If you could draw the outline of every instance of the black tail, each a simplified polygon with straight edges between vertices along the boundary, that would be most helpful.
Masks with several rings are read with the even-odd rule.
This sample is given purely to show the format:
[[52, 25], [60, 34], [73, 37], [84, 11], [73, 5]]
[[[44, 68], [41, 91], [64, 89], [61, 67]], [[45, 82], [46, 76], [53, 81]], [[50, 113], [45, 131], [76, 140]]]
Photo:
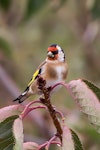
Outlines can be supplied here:
[[24, 100], [28, 98], [27, 94], [23, 95], [22, 93], [18, 98], [14, 99], [13, 102], [18, 101], [18, 103], [22, 103]]
[[29, 92], [29, 87], [27, 87], [23, 93], [17, 98], [13, 100], [13, 102], [18, 101], [20, 103], [21, 103], [29, 97], [28, 90]]

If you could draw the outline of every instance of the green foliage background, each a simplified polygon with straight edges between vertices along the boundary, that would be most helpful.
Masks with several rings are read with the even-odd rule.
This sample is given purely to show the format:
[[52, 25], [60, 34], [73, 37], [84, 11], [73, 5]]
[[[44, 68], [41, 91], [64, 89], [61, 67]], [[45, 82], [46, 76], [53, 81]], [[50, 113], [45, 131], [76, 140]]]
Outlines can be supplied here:
[[[69, 65], [69, 72], [67, 82], [74, 79], [79, 78], [85, 78], [90, 80], [99, 86], [100, 86], [100, 58], [99, 60], [100, 52], [100, 41], [99, 43], [100, 35], [100, 0], [73, 0], [50, 0], [52, 1], [44, 0], [8, 0], [0, 0], [0, 65], [5, 69], [6, 73], [10, 76], [12, 81], [15, 82], [16, 86], [22, 91], [26, 86], [37, 66], [45, 59], [47, 47], [52, 44], [55, 43], [59, 44], [64, 50], [66, 55], [66, 59]], [[66, 92], [65, 89], [61, 89], [58, 93], [53, 96], [52, 101], [56, 107], [63, 111], [66, 117], [68, 112], [70, 112], [69, 122], [70, 126], [76, 130], [80, 135], [84, 144], [84, 147], [89, 150], [96, 150], [100, 149], [100, 136], [91, 126], [83, 115], [79, 112], [77, 107], [73, 101]], [[49, 132], [47, 137], [46, 133], [39, 132], [36, 124], [30, 123], [25, 123], [25, 129], [26, 137], [39, 137], [49, 138]], [[4, 86], [3, 93], [1, 89], [0, 94], [1, 106], [5, 106], [10, 103], [12, 104], [13, 95], [6, 95], [6, 91]], [[47, 115], [43, 111], [43, 116], [46, 123], [49, 121], [51, 125], [50, 130], [52, 130], [52, 124]], [[5, 103], [1, 100], [5, 98]], [[1, 84], [0, 89], [3, 87]]]

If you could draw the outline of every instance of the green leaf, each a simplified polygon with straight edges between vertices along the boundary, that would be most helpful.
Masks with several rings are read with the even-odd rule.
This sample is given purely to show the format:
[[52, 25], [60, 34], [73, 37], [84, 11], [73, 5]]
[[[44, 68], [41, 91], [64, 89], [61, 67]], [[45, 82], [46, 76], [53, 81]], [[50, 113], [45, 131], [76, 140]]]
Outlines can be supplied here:
[[71, 96], [75, 99], [77, 103], [76, 103], [79, 107], [82, 112], [87, 116], [91, 124], [95, 127], [99, 134], [100, 132], [100, 103], [99, 99], [100, 97], [99, 93], [100, 95], [100, 90], [90, 82], [86, 80], [78, 79], [80, 80], [74, 80], [68, 83], [68, 89], [71, 94]]
[[71, 134], [74, 142], [75, 150], [83, 150], [83, 147], [81, 142], [79, 138], [76, 133], [72, 130], [71, 129]]
[[64, 125], [63, 130], [62, 143], [62, 150], [83, 150], [83, 148], [80, 140], [75, 132], [67, 127], [67, 126]]
[[16, 115], [14, 116], [12, 116], [7, 118], [2, 122], [0, 124], [0, 150], [11, 150], [13, 147], [14, 141], [12, 129], [13, 124], [15, 119], [19, 117]]
[[0, 150], [22, 150], [23, 148], [23, 127], [22, 120], [23, 119], [19, 118], [19, 115], [22, 111], [24, 107], [20, 105], [12, 105], [10, 106], [5, 107], [1, 109], [0, 110]]
[[89, 88], [95, 93], [98, 98], [99, 102], [100, 100], [100, 89], [95, 85], [89, 81], [84, 79], [81, 80], [86, 83]]

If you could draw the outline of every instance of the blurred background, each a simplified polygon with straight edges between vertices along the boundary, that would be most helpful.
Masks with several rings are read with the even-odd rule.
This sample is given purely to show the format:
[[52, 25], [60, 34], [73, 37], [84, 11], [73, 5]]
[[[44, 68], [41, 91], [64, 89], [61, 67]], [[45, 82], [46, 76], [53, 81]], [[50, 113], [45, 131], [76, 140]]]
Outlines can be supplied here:
[[[54, 43], [59, 44], [64, 50], [66, 55], [66, 59], [69, 65], [69, 72], [68, 77], [66, 81], [68, 82], [75, 79], [82, 78], [88, 79], [100, 87], [100, 0], [34, 0], [0, 0], [0, 108], [5, 106], [15, 104], [11, 101], [15, 98], [24, 90], [27, 84], [31, 78], [33, 73], [37, 67], [46, 57], [46, 51], [48, 46]], [[52, 101], [53, 105], [59, 110], [63, 112], [66, 118], [66, 124], [76, 132], [79, 136], [84, 146], [85, 150], [100, 150], [100, 136], [90, 124], [85, 116], [81, 113], [73, 100], [69, 95], [63, 87], [59, 92], [52, 96]], [[24, 121], [24, 125], [25, 141], [34, 141], [40, 144], [47, 140], [55, 133], [55, 129], [52, 123], [51, 119], [49, 115], [46, 111], [42, 110], [36, 110], [31, 113], [31, 115], [27, 116]], [[59, 148], [54, 146], [50, 149], [55, 150]], [[31, 97], [30, 100], [36, 99], [38, 97]]]

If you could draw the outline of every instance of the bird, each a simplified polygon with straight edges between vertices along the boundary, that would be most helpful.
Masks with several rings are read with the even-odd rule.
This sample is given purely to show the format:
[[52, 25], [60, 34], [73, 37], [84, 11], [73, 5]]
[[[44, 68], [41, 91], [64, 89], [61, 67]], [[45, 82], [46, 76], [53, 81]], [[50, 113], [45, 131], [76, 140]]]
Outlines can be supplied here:
[[[47, 56], [45, 60], [39, 65], [32, 77], [32, 78], [28, 84], [26, 88], [22, 94], [17, 97], [17, 98], [13, 100], [14, 102], [17, 101], [18, 103], [22, 103], [25, 100], [32, 95], [35, 95], [36, 94], [41, 96], [42, 94], [39, 90], [38, 88], [37, 81], [38, 76], [42, 77], [46, 82], [46, 88], [52, 87], [56, 84], [60, 82], [65, 82], [68, 72], [68, 65], [66, 61], [65, 60], [65, 54], [62, 48], [57, 44], [54, 44], [50, 45], [47, 49]], [[60, 89], [61, 88], [61, 84], [58, 88], [58, 85], [57, 87], [53, 89], [52, 93]]]

